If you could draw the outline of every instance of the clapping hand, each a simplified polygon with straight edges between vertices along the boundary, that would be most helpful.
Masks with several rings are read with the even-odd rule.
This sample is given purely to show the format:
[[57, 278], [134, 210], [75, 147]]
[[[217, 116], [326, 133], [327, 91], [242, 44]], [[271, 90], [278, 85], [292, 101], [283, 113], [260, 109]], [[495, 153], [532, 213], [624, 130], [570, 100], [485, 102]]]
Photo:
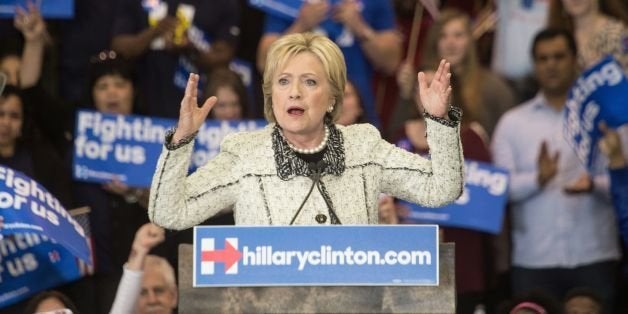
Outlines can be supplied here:
[[325, 19], [330, 6], [328, 0], [305, 1], [301, 7], [297, 19], [295, 23], [299, 24], [304, 31], [309, 31], [316, 27]]
[[590, 175], [587, 173], [583, 173], [580, 177], [571, 183], [564, 187], [564, 192], [571, 194], [586, 193], [592, 191], [593, 187], [593, 182]]
[[217, 98], [214, 96], [208, 98], [200, 108], [198, 105], [198, 88], [199, 75], [197, 74], [191, 73], [187, 83], [184, 96], [181, 103], [179, 118], [177, 128], [172, 140], [173, 143], [178, 143], [180, 140], [197, 132], [205, 121], [210, 111], [217, 102]]
[[386, 195], [381, 195], [378, 202], [379, 208], [379, 220], [380, 224], [398, 224], [399, 222], [393, 197]]
[[397, 72], [396, 80], [400, 91], [400, 96], [404, 99], [412, 99], [415, 82], [415, 74], [416, 72], [414, 66], [411, 61], [407, 60], [401, 64]]
[[447, 114], [449, 109], [449, 99], [452, 89], [450, 85], [451, 74], [450, 71], [450, 63], [443, 59], [441, 61], [432, 81], [428, 84], [425, 73], [421, 72], [418, 73], [419, 93], [420, 99], [424, 109], [427, 113], [433, 116], [443, 118], [447, 118]]
[[338, 3], [335, 7], [333, 16], [334, 20], [347, 26], [350, 30], [354, 31], [358, 28], [364, 24], [364, 20], [360, 11], [360, 4], [355, 0], [343, 0]]
[[555, 152], [554, 156], [550, 156], [547, 145], [547, 144], [544, 140], [541, 145], [538, 157], [538, 175], [537, 179], [538, 183], [541, 187], [545, 186], [557, 173], [558, 169], [559, 152]]

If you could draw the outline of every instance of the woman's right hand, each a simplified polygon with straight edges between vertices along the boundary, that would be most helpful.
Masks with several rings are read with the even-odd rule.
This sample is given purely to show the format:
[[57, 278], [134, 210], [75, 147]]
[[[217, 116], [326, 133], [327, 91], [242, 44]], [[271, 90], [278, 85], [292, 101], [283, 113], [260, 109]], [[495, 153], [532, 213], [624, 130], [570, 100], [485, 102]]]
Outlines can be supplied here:
[[177, 127], [172, 139], [172, 143], [178, 143], [180, 140], [197, 132], [205, 121], [210, 111], [217, 102], [217, 98], [214, 96], [208, 98], [200, 108], [198, 105], [198, 87], [199, 75], [197, 74], [191, 73], [188, 80], [184, 96], [181, 102], [180, 113]]

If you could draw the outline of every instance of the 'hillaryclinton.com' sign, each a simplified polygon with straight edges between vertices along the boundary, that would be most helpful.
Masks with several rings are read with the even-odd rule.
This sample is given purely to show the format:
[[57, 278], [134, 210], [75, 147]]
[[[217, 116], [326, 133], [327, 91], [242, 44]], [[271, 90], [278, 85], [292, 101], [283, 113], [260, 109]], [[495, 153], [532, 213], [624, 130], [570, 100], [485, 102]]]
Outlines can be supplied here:
[[438, 248], [437, 237], [438, 227], [434, 225], [412, 226], [343, 226], [323, 227], [319, 226], [263, 227], [239, 227], [197, 226], [194, 230], [194, 287], [215, 286], [219, 287], [234, 286], [299, 286], [396, 285], [427, 286], [438, 285]]

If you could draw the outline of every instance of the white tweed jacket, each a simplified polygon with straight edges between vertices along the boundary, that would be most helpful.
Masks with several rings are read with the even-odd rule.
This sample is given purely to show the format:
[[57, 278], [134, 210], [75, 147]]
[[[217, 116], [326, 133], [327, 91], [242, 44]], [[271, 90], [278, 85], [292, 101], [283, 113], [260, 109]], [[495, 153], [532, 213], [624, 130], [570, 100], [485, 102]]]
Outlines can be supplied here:
[[[220, 153], [206, 164], [187, 176], [193, 144], [188, 144], [173, 150], [163, 149], [152, 181], [148, 213], [151, 221], [168, 229], [185, 229], [198, 224], [225, 208], [233, 208], [236, 225], [288, 225], [311, 187], [310, 170], [302, 159], [298, 158], [281, 137], [273, 123], [261, 130], [228, 135], [222, 143]], [[326, 163], [321, 179], [320, 188], [315, 188], [294, 222], [301, 225], [330, 224], [334, 219], [314, 219], [335, 215], [342, 224], [378, 224], [378, 196], [383, 193], [426, 206], [441, 206], [455, 200], [463, 191], [463, 159], [458, 126], [448, 126], [426, 118], [431, 160], [398, 148], [382, 139], [377, 129], [369, 124], [331, 127], [329, 141], [323, 159]]]

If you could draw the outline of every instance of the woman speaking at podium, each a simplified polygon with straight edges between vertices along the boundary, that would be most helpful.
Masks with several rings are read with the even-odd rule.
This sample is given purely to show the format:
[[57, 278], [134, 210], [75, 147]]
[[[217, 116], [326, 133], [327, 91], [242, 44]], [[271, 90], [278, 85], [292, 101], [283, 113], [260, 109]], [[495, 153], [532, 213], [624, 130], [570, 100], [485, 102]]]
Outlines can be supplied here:
[[271, 225], [378, 224], [378, 196], [383, 193], [426, 206], [440, 206], [455, 200], [463, 191], [463, 159], [459, 136], [460, 110], [449, 106], [450, 86], [450, 64], [442, 60], [431, 83], [427, 82], [422, 72], [418, 76], [420, 96], [425, 112], [431, 161], [398, 148], [382, 139], [377, 129], [368, 123], [344, 127], [333, 123], [341, 112], [346, 78], [346, 66], [340, 49], [328, 38], [310, 33], [286, 35], [275, 42], [270, 48], [263, 76], [264, 113], [269, 125], [262, 130], [232, 134], [223, 140], [219, 154], [189, 176], [188, 169], [195, 136], [217, 99], [211, 96], [199, 108], [197, 96], [198, 75], [190, 75], [182, 102], [177, 127], [167, 134], [165, 146], [159, 159], [150, 192], [149, 217], [155, 223], [169, 229], [185, 229], [200, 223], [225, 208], [233, 208], [236, 225]]

